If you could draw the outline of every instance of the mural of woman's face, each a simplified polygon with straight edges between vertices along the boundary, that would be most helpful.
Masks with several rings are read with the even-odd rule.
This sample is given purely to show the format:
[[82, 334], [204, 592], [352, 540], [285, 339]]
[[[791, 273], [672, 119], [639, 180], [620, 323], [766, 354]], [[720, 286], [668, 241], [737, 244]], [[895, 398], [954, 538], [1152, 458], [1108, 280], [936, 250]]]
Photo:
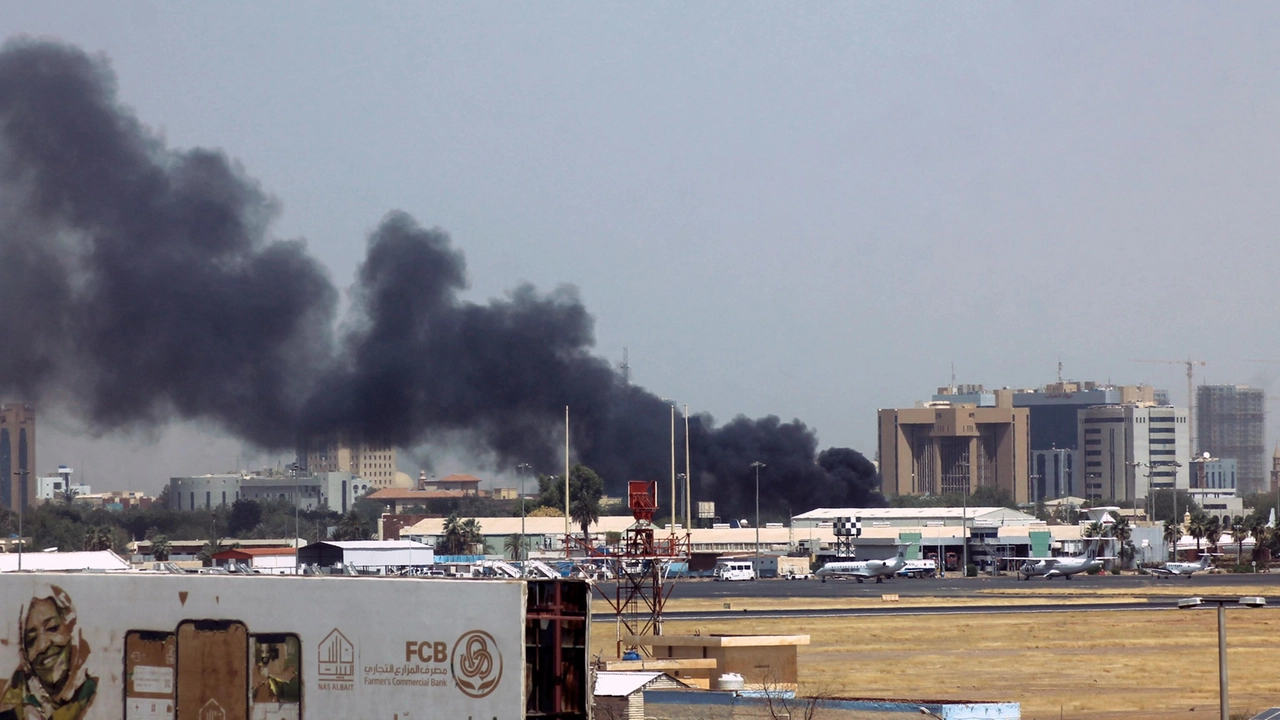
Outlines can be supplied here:
[[54, 689], [64, 682], [69, 671], [72, 633], [59, 613], [52, 599], [33, 599], [30, 605], [23, 630], [23, 652], [29, 664], [45, 688]]

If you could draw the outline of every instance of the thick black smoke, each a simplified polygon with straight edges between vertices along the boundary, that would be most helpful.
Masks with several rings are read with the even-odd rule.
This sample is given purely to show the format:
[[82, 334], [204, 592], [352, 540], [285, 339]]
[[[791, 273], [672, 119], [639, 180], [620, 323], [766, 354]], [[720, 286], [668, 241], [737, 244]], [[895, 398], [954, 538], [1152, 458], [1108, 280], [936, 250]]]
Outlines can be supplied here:
[[[544, 293], [523, 285], [502, 299], [479, 305], [458, 298], [467, 284], [464, 259], [445, 232], [423, 228], [405, 213], [393, 212], [374, 230], [352, 291], [353, 315], [335, 332], [337, 290], [303, 245], [270, 237], [276, 202], [219, 151], [170, 149], [119, 103], [110, 67], [71, 46], [18, 38], [0, 47], [0, 303], [0, 392], [70, 407], [96, 432], [151, 426], [175, 418], [205, 420], [267, 449], [292, 448], [299, 438], [341, 434], [408, 447], [454, 430], [506, 463], [529, 462], [545, 473], [557, 469], [564, 406], [572, 407], [574, 453], [604, 476], [615, 493], [628, 478], [663, 478], [669, 474], [668, 403], [625, 383], [606, 361], [592, 354], [594, 322], [571, 287]], [[738, 418], [721, 428], [701, 415], [691, 420], [697, 497], [717, 499], [722, 513], [745, 516], [754, 505], [754, 461], [762, 461], [761, 505], [770, 516], [820, 505], [882, 503], [873, 466], [852, 449], [817, 451], [815, 435], [802, 423]]]

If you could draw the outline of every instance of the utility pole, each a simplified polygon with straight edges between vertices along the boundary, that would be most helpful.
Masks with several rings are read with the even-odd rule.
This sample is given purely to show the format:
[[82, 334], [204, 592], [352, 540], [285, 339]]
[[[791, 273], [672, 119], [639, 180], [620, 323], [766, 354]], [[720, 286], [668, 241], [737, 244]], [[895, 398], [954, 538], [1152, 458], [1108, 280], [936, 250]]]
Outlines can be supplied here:
[[688, 412], [688, 406], [686, 403], [684, 407], [685, 443], [685, 492], [686, 526], [686, 533], [690, 533], [692, 528], [691, 509], [691, 503], [690, 454], [689, 425]]
[[755, 504], [756, 508], [755, 517], [755, 572], [757, 577], [759, 576], [760, 558], [760, 540], [759, 487], [759, 476], [760, 468], [767, 466], [758, 460], [752, 463], [751, 467], [755, 468], [755, 478], [756, 482], [755, 495]]
[[676, 489], [676, 455], [675, 432], [675, 406], [673, 402], [670, 406], [670, 427], [671, 449], [671, 501], [672, 505], [671, 512], [671, 523], [669, 527], [669, 532], [674, 536], [677, 516], [677, 505], [678, 495]]
[[525, 559], [526, 527], [526, 507], [524, 483], [524, 473], [532, 467], [527, 463], [519, 463], [516, 468], [519, 476], [519, 480], [521, 500], [521, 522], [520, 543], [517, 551], [522, 561]]

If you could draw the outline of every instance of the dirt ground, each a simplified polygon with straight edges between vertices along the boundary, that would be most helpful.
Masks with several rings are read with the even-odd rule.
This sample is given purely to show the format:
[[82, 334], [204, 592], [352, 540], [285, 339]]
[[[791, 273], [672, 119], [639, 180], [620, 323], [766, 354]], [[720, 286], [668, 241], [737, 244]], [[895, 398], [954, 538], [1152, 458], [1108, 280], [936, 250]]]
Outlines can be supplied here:
[[[927, 698], [1021, 702], [1024, 718], [1042, 720], [1057, 718], [1188, 718], [1216, 718], [1218, 709], [1217, 613], [1209, 610], [1027, 614], [955, 614], [841, 618], [730, 618], [707, 622], [667, 622], [666, 633], [810, 634], [812, 643], [799, 649], [802, 693], [866, 698]], [[1246, 718], [1264, 708], [1280, 705], [1280, 608], [1240, 609], [1228, 610], [1228, 653], [1232, 715]], [[592, 627], [595, 652], [613, 655], [614, 625], [606, 620]]]

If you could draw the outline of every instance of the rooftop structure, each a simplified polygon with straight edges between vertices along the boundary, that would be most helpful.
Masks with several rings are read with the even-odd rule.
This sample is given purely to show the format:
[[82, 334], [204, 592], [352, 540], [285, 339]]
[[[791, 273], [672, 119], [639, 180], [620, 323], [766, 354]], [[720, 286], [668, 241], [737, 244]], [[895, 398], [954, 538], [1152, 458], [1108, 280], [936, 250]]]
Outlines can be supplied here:
[[[107, 551], [73, 552], [27, 552], [21, 554], [21, 568], [23, 572], [58, 572], [81, 571], [106, 572], [127, 571], [132, 569], [130, 563], [114, 553]], [[18, 571], [19, 553], [11, 553], [0, 554], [0, 573]]]
[[1195, 452], [1209, 452], [1213, 457], [1235, 459], [1238, 464], [1238, 485], [1245, 494], [1264, 490], [1268, 481], [1265, 462], [1265, 394], [1263, 390], [1243, 385], [1201, 385], [1196, 390], [1197, 401], [1196, 432], [1198, 446]]
[[969, 495], [981, 487], [998, 486], [1017, 502], [1026, 502], [1028, 498], [1028, 409], [1009, 406], [1006, 397], [1000, 397], [1001, 406], [986, 408], [966, 405], [917, 408], [883, 409], [879, 411], [879, 456], [884, 492], [888, 495], [960, 494]]

